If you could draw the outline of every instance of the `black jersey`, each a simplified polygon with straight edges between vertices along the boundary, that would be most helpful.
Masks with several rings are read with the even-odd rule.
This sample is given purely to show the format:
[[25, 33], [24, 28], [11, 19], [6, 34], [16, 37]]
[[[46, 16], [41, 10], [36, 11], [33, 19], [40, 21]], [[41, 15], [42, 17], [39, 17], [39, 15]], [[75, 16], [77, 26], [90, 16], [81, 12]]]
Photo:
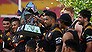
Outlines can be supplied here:
[[82, 50], [83, 51], [85, 52], [87, 45], [86, 47], [86, 43], [92, 41], [92, 32], [91, 34], [92, 30], [92, 27], [90, 23], [89, 24], [84, 27], [86, 28], [83, 28], [83, 32], [81, 38], [82, 38], [81, 42]]
[[46, 31], [45, 38], [45, 39], [43, 43], [43, 47], [46, 52], [55, 52], [57, 44], [58, 45], [63, 45], [61, 44], [62, 40], [62, 36], [63, 36], [60, 29], [56, 26], [52, 27], [47, 33]]
[[2, 38], [4, 42], [4, 48], [11, 50], [13, 49], [12, 44], [12, 40], [11, 42], [12, 38], [12, 34], [13, 35], [10, 30], [6, 30], [8, 31], [4, 31], [3, 34]]
[[78, 46], [77, 45], [78, 49], [76, 47], [76, 51], [81, 52], [81, 50], [79, 40], [78, 34], [76, 30], [67, 30], [67, 32], [70, 32], [73, 36], [73, 40], [76, 41], [76, 42]]
[[73, 36], [74, 40], [78, 43], [79, 43], [79, 39], [78, 34], [76, 30], [67, 30], [67, 32], [70, 32]]

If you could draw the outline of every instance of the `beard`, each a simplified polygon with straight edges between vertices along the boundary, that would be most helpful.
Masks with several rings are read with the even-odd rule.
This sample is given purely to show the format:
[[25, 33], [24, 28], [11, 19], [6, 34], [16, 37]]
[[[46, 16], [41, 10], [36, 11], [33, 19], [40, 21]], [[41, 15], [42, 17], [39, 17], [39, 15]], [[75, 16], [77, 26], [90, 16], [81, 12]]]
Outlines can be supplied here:
[[59, 24], [60, 29], [64, 28], [62, 24]]
[[79, 25], [83, 25], [84, 23], [80, 21], [78, 23]]
[[52, 28], [51, 27], [51, 25], [49, 25], [45, 24], [45, 28], [48, 29]]

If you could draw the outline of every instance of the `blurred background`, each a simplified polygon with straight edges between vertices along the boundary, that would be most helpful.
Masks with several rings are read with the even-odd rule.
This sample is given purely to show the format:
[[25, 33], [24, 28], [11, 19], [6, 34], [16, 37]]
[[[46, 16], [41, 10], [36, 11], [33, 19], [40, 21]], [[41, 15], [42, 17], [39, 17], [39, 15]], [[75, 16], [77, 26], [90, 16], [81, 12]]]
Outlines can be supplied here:
[[[61, 3], [57, 0], [21, 0], [21, 9], [24, 8], [25, 8], [26, 4], [31, 1], [34, 3], [39, 11], [40, 13], [41, 11], [39, 10], [50, 9], [56, 12], [57, 11], [58, 11], [59, 7], [57, 6]], [[18, 8], [19, 4], [18, 6], [19, 2], [18, 4], [19, 0], [0, 0], [0, 15], [4, 15], [17, 14]], [[57, 9], [58, 10], [56, 10], [56, 9]]]
[[[57, 17], [60, 17], [60, 11], [66, 6], [70, 6], [74, 7], [75, 13], [75, 17], [76, 17], [78, 12], [83, 9], [88, 8], [90, 11], [91, 9], [91, 14], [92, 12], [92, 0], [0, 0], [0, 29], [2, 30], [3, 29], [2, 25], [2, 21], [3, 17], [17, 17], [17, 13], [19, 9], [21, 11], [24, 7], [25, 9], [26, 4], [31, 1], [32, 2], [34, 3], [39, 13], [41, 14], [43, 10], [47, 9], [53, 11], [57, 14]], [[92, 17], [91, 20], [92, 22]]]

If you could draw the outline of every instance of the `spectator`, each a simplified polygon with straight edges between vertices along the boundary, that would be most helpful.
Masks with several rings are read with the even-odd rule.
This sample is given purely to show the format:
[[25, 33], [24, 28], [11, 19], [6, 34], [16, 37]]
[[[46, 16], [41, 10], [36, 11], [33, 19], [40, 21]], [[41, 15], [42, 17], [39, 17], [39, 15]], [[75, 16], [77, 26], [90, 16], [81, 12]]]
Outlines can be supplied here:
[[72, 23], [74, 20], [74, 8], [70, 6], [67, 6], [66, 8], [65, 6], [61, 12], [62, 14], [67, 13], [71, 16]]
[[89, 23], [91, 16], [91, 11], [87, 10], [88, 9], [84, 9], [80, 11], [78, 15], [79, 24], [83, 26], [83, 28], [81, 38], [82, 40], [81, 41], [82, 51], [85, 52], [92, 52], [92, 32], [91, 34], [92, 30], [92, 26], [90, 22]]
[[4, 42], [5, 43], [3, 48], [5, 48], [2, 50], [9, 51], [7, 50], [12, 50], [12, 46], [11, 41], [12, 37], [11, 28], [11, 19], [7, 17], [8, 18], [4, 18], [2, 22], [4, 28], [4, 32], [2, 37]]
[[14, 17], [15, 18], [11, 18], [11, 19], [12, 31], [15, 32], [16, 32], [18, 27], [19, 27], [20, 23], [20, 20], [19, 19]]
[[12, 38], [12, 42], [14, 49], [12, 49], [16, 52], [17, 52], [17, 47], [18, 49], [17, 44], [18, 46], [19, 37], [18, 36], [20, 35], [16, 34], [18, 28], [20, 24], [20, 20], [17, 18], [13, 17], [12, 19], [11, 17], [11, 23], [12, 27], [11, 25], [13, 37]]
[[72, 24], [72, 22], [71, 18], [69, 14], [62, 14], [58, 20], [60, 21], [59, 26], [60, 24], [60, 27], [64, 29], [63, 37], [62, 38], [63, 44], [62, 48], [62, 52], [65, 50], [65, 46], [67, 46], [65, 44], [66, 40], [71, 39], [75, 40], [79, 45], [79, 38], [76, 30], [75, 30], [71, 28], [68, 27]]
[[48, 12], [45, 12], [43, 19], [44, 17], [44, 24], [47, 30], [48, 30], [45, 34], [44, 33], [45, 37], [43, 45], [43, 48], [45, 52], [60, 52], [61, 48], [62, 36], [63, 36], [61, 32], [61, 31], [56, 23], [56, 19], [57, 17], [55, 13], [51, 11], [46, 11]]
[[77, 19], [73, 19], [75, 18], [74, 15], [74, 8], [71, 6], [68, 6], [64, 7], [64, 8], [61, 12], [62, 14], [66, 13], [70, 15], [71, 17], [72, 22], [73, 22], [70, 27], [70, 28], [74, 28], [78, 33], [79, 38], [80, 38], [82, 31], [82, 25], [80, 25], [78, 24], [78, 20]]

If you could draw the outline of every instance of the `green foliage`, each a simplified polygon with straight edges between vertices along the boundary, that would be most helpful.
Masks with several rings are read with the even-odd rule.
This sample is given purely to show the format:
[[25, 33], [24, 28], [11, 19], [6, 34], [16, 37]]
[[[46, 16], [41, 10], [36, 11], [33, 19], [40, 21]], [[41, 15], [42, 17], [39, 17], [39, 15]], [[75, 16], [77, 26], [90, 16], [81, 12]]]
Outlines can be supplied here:
[[92, 16], [91, 18], [90, 21], [91, 19], [90, 23], [92, 24]]
[[[92, 14], [92, 0], [58, 0], [66, 6], [70, 6], [74, 7], [75, 13], [75, 17], [77, 15], [80, 10], [85, 9], [89, 9], [91, 12]], [[92, 21], [92, 20], [91, 19], [91, 21]]]

